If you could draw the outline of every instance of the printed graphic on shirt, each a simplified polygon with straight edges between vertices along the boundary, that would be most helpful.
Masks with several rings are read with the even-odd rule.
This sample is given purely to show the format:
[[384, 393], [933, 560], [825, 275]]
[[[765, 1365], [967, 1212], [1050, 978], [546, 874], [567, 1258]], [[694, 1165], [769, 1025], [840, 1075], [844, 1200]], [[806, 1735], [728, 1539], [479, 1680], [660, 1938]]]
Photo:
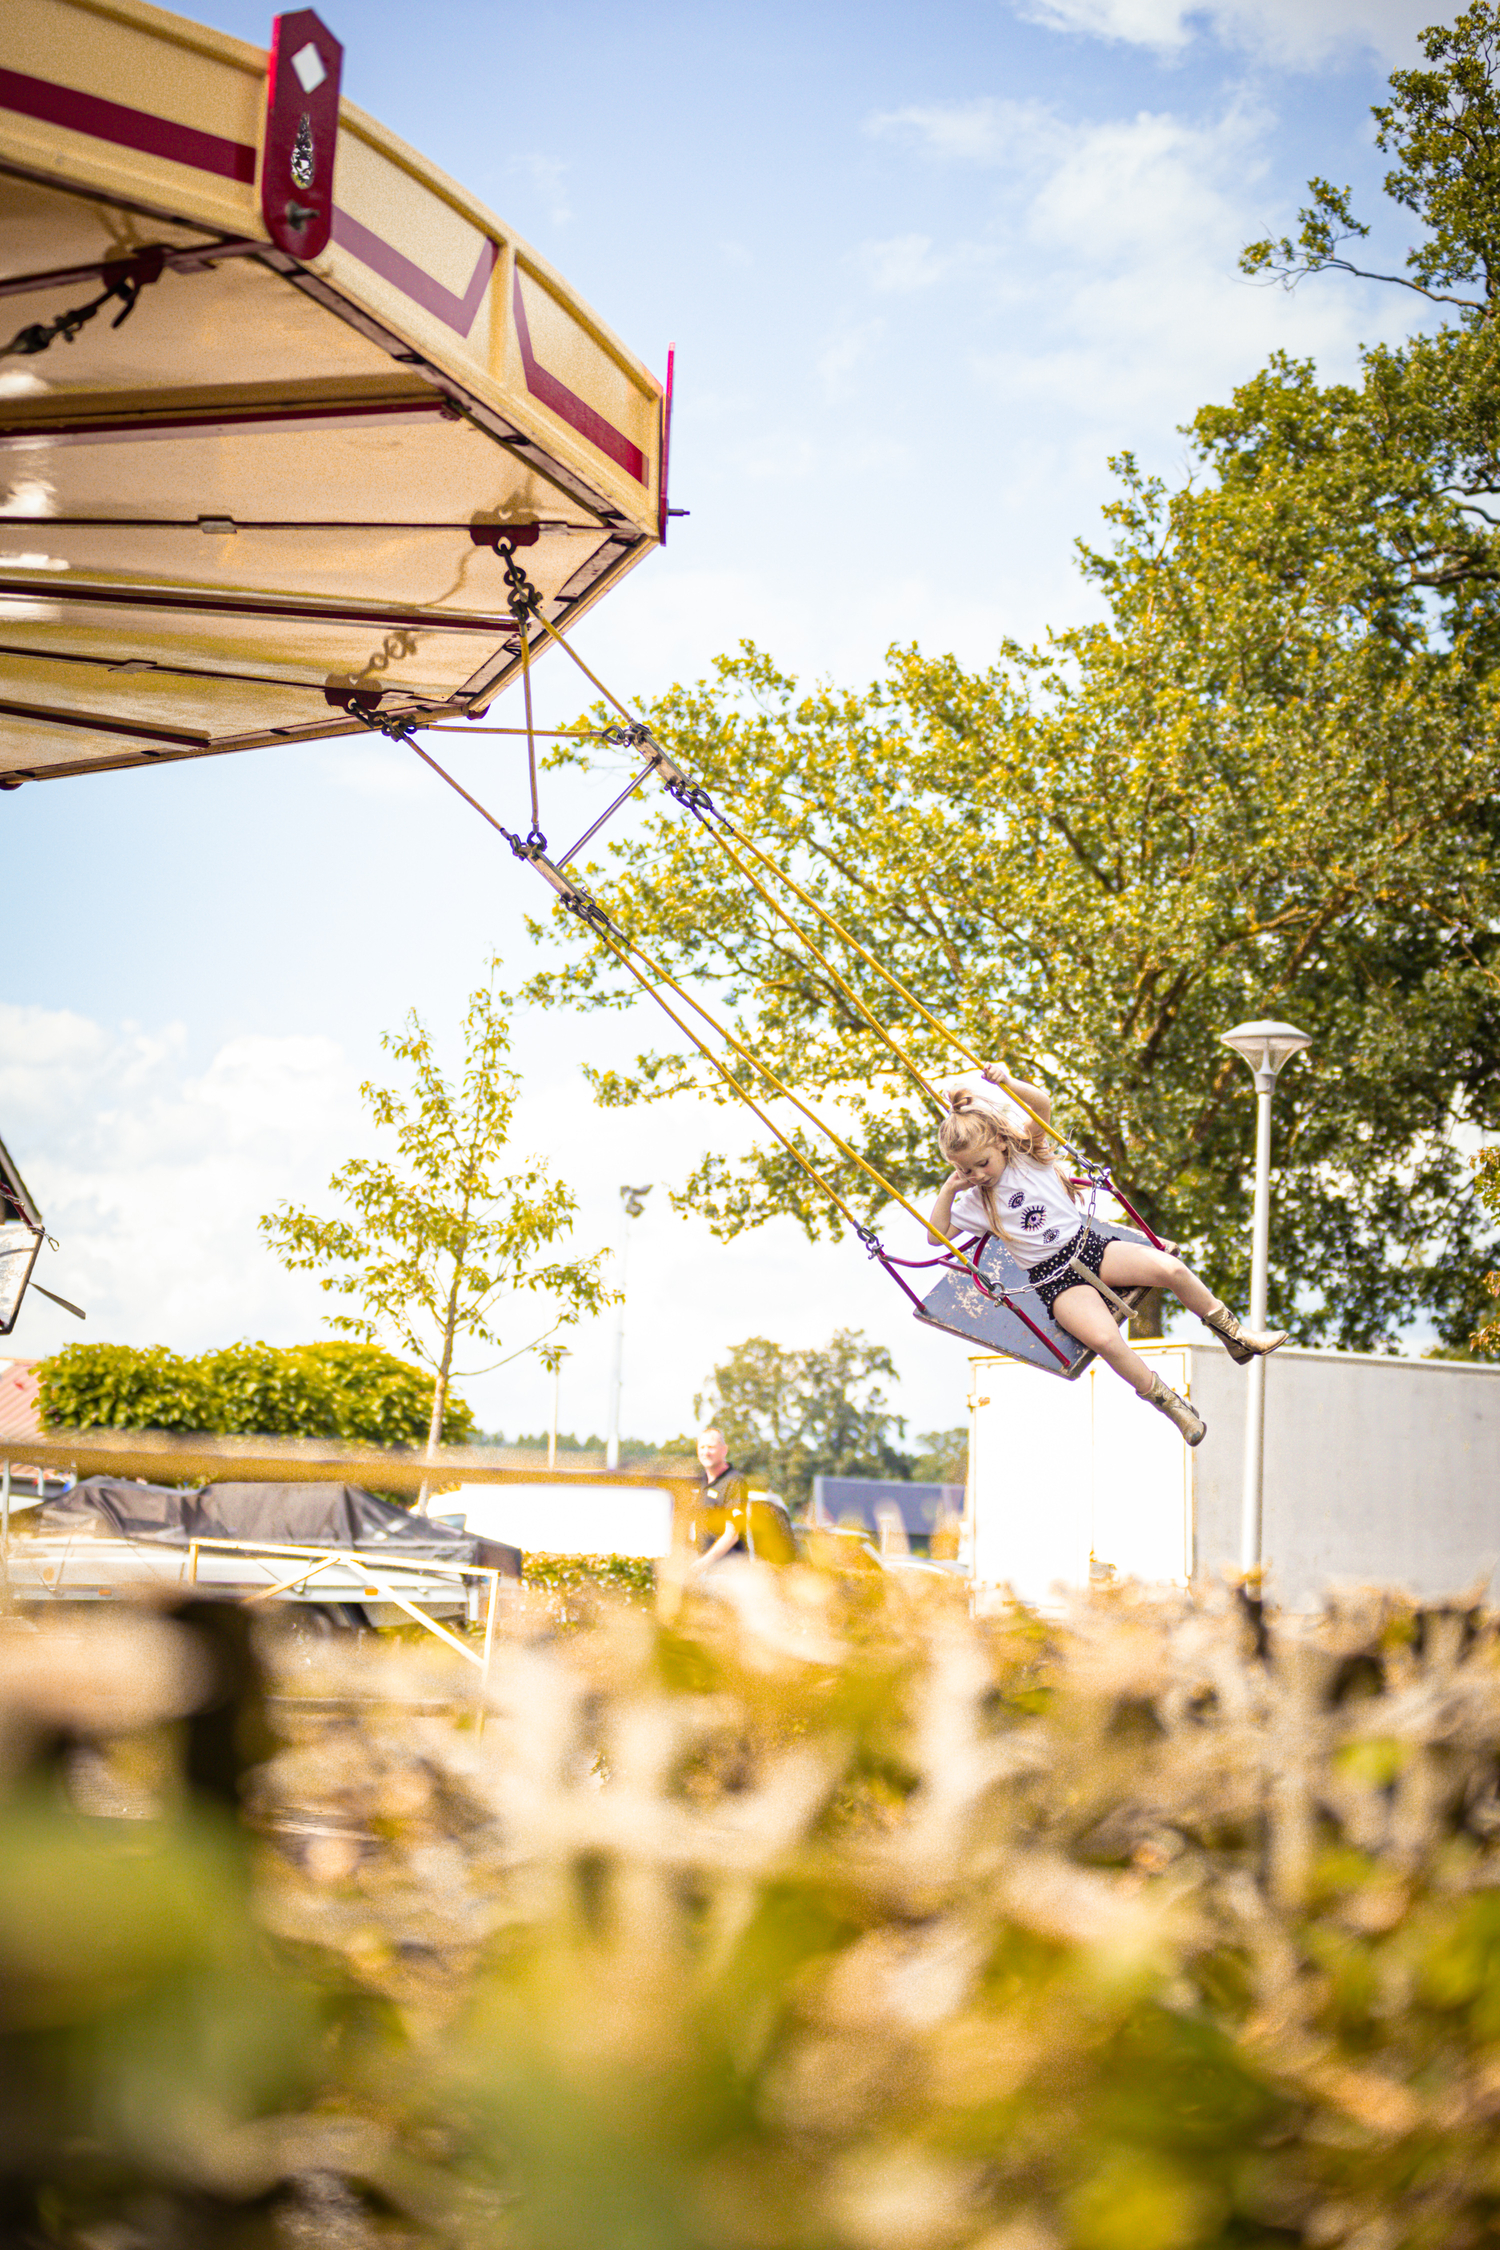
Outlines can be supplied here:
[[1020, 1208], [1025, 1200], [1023, 1191], [1014, 1191], [1008, 1199], [1008, 1208], [1015, 1210]]
[[1042, 1240], [1046, 1243], [1051, 1243], [1057, 1241], [1061, 1229], [1053, 1227], [1043, 1233]]
[[1040, 1226], [1046, 1215], [1045, 1205], [1036, 1204], [1028, 1207], [1024, 1212], [1022, 1218], [1022, 1227], [1028, 1231], [1033, 1231]]

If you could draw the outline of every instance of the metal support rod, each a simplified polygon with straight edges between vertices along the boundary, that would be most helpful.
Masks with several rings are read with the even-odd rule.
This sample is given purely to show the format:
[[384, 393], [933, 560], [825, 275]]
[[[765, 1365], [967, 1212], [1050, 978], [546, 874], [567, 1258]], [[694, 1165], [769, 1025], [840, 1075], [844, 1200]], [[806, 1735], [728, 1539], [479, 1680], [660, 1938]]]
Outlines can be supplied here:
[[624, 1221], [620, 1273], [620, 1298], [617, 1306], [611, 1365], [609, 1414], [606, 1457], [606, 1467], [611, 1470], [619, 1469], [620, 1457], [624, 1338], [630, 1228], [630, 1216], [627, 1210]]
[[[1257, 1355], [1248, 1367], [1241, 1512], [1241, 1569], [1248, 1574], [1260, 1570], [1262, 1558], [1264, 1438], [1265, 1358]], [[1249, 1327], [1263, 1329], [1267, 1319], [1270, 1196], [1271, 1112], [1276, 1076], [1274, 1070], [1256, 1070], [1257, 1124]]]
[[659, 755], [653, 752], [640, 771], [627, 786], [583, 834], [555, 863], [560, 871], [565, 870], [570, 862], [583, 850], [593, 837], [642, 785], [659, 764]]
[[[1249, 1327], [1260, 1330], [1266, 1325], [1269, 1265], [1271, 1107], [1279, 1072], [1291, 1058], [1311, 1046], [1311, 1036], [1285, 1021], [1259, 1019], [1240, 1024], [1219, 1035], [1222, 1042], [1240, 1055], [1253, 1074], [1257, 1100], [1257, 1118]], [[1246, 1371], [1247, 1386], [1241, 1507], [1240, 1565], [1248, 1578], [1262, 1569], [1265, 1388], [1265, 1358], [1257, 1353]]]
[[487, 1714], [487, 1699], [498, 1605], [499, 1571], [491, 1570], [488, 1574], [490, 1579], [489, 1596], [481, 1670], [480, 1691], [476, 1714], [476, 1738], [482, 1738]]
[[550, 1425], [548, 1437], [548, 1453], [547, 1466], [549, 1471], [555, 1470], [558, 1440], [560, 1400], [560, 1380], [563, 1360], [570, 1355], [566, 1348], [558, 1347], [552, 1370], [553, 1380]]
[[626, 1287], [631, 1220], [642, 1214], [645, 1197], [651, 1192], [649, 1184], [637, 1187], [622, 1185], [620, 1191], [623, 1210], [623, 1229], [620, 1276], [620, 1291], [614, 1340], [607, 1450], [607, 1467], [613, 1471], [619, 1468]]

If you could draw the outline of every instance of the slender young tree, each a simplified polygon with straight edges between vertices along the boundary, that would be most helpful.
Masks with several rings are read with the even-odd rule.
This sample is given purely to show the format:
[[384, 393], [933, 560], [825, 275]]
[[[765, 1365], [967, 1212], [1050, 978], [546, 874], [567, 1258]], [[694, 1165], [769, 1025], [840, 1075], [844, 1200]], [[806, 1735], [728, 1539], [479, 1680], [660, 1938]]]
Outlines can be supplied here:
[[[443, 1073], [429, 1032], [413, 1011], [399, 1033], [383, 1035], [382, 1045], [411, 1074], [405, 1093], [366, 1082], [360, 1093], [378, 1128], [395, 1136], [395, 1157], [353, 1158], [332, 1175], [329, 1188], [345, 1200], [345, 1214], [327, 1219], [286, 1203], [261, 1218], [259, 1229], [291, 1270], [322, 1271], [321, 1288], [358, 1305], [357, 1311], [329, 1316], [333, 1329], [368, 1342], [387, 1338], [433, 1371], [428, 1455], [442, 1442], [450, 1386], [457, 1377], [479, 1375], [533, 1350], [549, 1361], [557, 1331], [615, 1301], [600, 1272], [606, 1252], [569, 1259], [548, 1254], [570, 1232], [577, 1199], [536, 1156], [503, 1170], [520, 1080], [509, 1066], [509, 1004], [493, 983], [499, 962], [491, 962], [491, 981], [472, 993], [464, 1025], [464, 1066], [456, 1086]], [[501, 1309], [520, 1296], [546, 1299], [548, 1317], [540, 1333], [483, 1366], [458, 1371], [453, 1364], [461, 1341], [501, 1348]]]

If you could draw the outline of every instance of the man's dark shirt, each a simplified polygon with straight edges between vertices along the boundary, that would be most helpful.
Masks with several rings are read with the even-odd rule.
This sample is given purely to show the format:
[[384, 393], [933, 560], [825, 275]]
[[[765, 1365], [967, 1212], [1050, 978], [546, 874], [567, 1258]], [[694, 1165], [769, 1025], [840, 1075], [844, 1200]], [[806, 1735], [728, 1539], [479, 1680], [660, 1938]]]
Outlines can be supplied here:
[[781, 1564], [795, 1559], [795, 1547], [789, 1519], [780, 1503], [765, 1498], [750, 1499], [747, 1475], [729, 1463], [715, 1478], [706, 1478], [697, 1523], [699, 1551], [705, 1551], [731, 1523], [738, 1536], [728, 1552], [748, 1552], [762, 1559]]

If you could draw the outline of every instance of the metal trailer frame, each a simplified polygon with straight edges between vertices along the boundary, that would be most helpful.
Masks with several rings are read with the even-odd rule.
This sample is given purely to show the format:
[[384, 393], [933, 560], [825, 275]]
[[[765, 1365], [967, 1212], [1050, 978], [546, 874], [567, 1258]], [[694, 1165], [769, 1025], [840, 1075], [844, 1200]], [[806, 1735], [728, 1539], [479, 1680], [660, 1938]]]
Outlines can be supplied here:
[[[118, 1540], [80, 1542], [74, 1534], [28, 1537], [29, 1556], [17, 1557], [10, 1535], [11, 1474], [13, 1465], [170, 1484], [195, 1481], [344, 1482], [415, 1492], [424, 1483], [608, 1485], [668, 1491], [673, 1502], [673, 1545], [684, 1545], [703, 1496], [699, 1477], [637, 1470], [575, 1471], [501, 1467], [482, 1449], [444, 1448], [431, 1458], [420, 1452], [390, 1454], [294, 1440], [178, 1438], [166, 1433], [94, 1430], [0, 1440], [0, 1584], [13, 1585], [17, 1563], [36, 1563], [37, 1599], [53, 1599], [80, 1547], [87, 1546], [92, 1561], [108, 1546], [117, 1565], [129, 1555], [134, 1567], [118, 1575], [145, 1588], [207, 1582], [195, 1550], [211, 1560], [213, 1554], [307, 1559], [310, 1568], [293, 1572], [278, 1599], [295, 1602], [318, 1598], [304, 1590], [313, 1575], [324, 1579], [341, 1565], [351, 1580], [346, 1599], [365, 1600], [362, 1589], [395, 1572], [408, 1600], [430, 1586], [438, 1597], [489, 1574], [487, 1566], [381, 1556], [356, 1548], [302, 1548], [264, 1542], [201, 1538], [184, 1548]], [[59, 1598], [90, 1599], [85, 1580]], [[441, 1639], [455, 1640], [424, 1615], [419, 1621]], [[193, 1577], [169, 1565], [194, 1555]], [[393, 1591], [372, 1597], [407, 1606]]]
[[[308, 1604], [329, 1599], [364, 1604], [375, 1600], [397, 1609], [479, 1670], [478, 1696], [481, 1719], [491, 1671], [503, 1573], [493, 1566], [390, 1556], [375, 1561], [362, 1549], [306, 1547], [285, 1543], [212, 1537], [193, 1538], [183, 1547], [112, 1537], [92, 1539], [66, 1534], [30, 1536], [19, 1555], [6, 1539], [0, 1553], [0, 1575], [6, 1603], [107, 1600], [144, 1592], [193, 1588], [218, 1595], [248, 1609], [273, 1601]], [[472, 1622], [485, 1624], [482, 1651], [475, 1649], [421, 1606], [422, 1599], [451, 1598], [456, 1592]], [[307, 1590], [314, 1578], [324, 1581], [316, 1595]]]
[[423, 1561], [399, 1565], [412, 1579], [431, 1576], [458, 1580], [465, 1594], [467, 1579], [488, 1582], [483, 1651], [480, 1655], [389, 1582], [386, 1563], [371, 1567], [363, 1550], [306, 1548], [274, 1543], [198, 1537], [189, 1543], [185, 1583], [195, 1586], [201, 1584], [200, 1557], [220, 1553], [269, 1560], [298, 1557], [299, 1567], [292, 1575], [240, 1598], [240, 1606], [249, 1608], [306, 1587], [310, 1579], [338, 1569], [362, 1582], [364, 1600], [372, 1595], [403, 1610], [413, 1620], [480, 1670], [481, 1704], [488, 1688], [499, 1605], [500, 1571], [492, 1566]]

